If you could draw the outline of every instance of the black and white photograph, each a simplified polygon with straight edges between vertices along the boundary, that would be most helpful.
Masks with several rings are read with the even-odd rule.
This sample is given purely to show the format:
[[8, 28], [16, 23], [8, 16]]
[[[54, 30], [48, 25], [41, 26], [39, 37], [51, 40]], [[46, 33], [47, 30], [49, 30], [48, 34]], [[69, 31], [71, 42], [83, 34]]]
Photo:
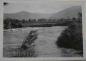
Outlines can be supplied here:
[[14, 0], [16, 1], [6, 0], [3, 3], [3, 9], [4, 7], [3, 14], [3, 57], [28, 57], [26, 58], [35, 57], [69, 57], [83, 57], [83, 39], [82, 22], [83, 15], [82, 10], [83, 12], [82, 5], [83, 4], [82, 2], [74, 1], [66, 1], [48, 0], [34, 0], [22, 1]]

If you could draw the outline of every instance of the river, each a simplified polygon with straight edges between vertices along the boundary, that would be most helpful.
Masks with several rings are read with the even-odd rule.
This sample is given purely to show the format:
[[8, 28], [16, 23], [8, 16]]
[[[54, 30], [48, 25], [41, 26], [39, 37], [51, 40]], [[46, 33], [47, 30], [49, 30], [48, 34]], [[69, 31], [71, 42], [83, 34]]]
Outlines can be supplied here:
[[35, 49], [35, 55], [36, 53], [37, 57], [61, 57], [65, 55], [66, 56], [79, 56], [74, 54], [74, 55], [67, 53], [69, 54], [65, 53], [62, 53], [62, 49], [57, 46], [56, 45], [55, 43], [63, 30], [64, 30], [68, 27], [62, 26], [58, 26], [56, 27], [44, 27], [30, 28], [32, 27], [22, 28], [13, 29], [5, 30], [4, 33], [4, 40], [3, 38], [4, 41], [3, 42], [4, 46], [3, 44], [4, 51], [3, 49], [4, 53], [4, 56], [8, 56], [8, 55], [12, 53], [8, 51], [10, 50], [9, 49], [13, 48], [20, 47], [23, 41], [28, 34], [31, 30], [36, 30], [34, 29], [38, 30], [37, 33], [38, 33], [38, 37], [35, 41], [34, 43], [35, 45], [34, 51]]

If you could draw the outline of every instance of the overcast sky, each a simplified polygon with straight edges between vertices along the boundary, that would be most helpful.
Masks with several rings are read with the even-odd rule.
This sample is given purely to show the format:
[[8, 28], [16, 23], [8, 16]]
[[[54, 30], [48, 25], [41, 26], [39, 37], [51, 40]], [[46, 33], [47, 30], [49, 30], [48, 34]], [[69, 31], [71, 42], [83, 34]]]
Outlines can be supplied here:
[[9, 3], [5, 6], [4, 7], [4, 13], [14, 13], [22, 11], [25, 11], [35, 13], [48, 13], [49, 14], [61, 11], [62, 10], [69, 7], [74, 6], [82, 5], [82, 3], [80, 2], [63, 2], [55, 0], [26, 0], [28, 1], [24, 0], [4, 0], [4, 2], [8, 2]]

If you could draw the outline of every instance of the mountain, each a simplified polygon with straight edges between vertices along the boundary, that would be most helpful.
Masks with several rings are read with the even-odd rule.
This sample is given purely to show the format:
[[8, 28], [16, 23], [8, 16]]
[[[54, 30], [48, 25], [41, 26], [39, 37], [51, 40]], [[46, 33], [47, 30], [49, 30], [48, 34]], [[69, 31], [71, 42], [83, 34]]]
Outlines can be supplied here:
[[26, 19], [26, 20], [31, 18], [32, 19], [44, 18], [49, 19], [55, 19], [64, 18], [68, 18], [69, 17], [70, 18], [77, 17], [78, 12], [82, 12], [82, 10], [80, 6], [73, 6], [68, 8], [67, 8], [61, 11], [51, 14], [45, 14], [35, 13], [31, 13], [23, 11], [16, 13], [6, 14], [5, 12], [4, 17], [5, 18], [9, 18], [18, 19], [22, 20], [20, 19]]
[[48, 18], [52, 16], [49, 14], [45, 14], [35, 13], [31, 13], [23, 11], [20, 11], [22, 12], [8, 14], [6, 13], [4, 14], [4, 18], [8, 18], [17, 19], [21, 19], [19, 20], [23, 19], [27, 19], [25, 20], [29, 19], [33, 19], [44, 18]]
[[80, 6], [73, 6], [69, 8], [67, 8], [57, 13], [54, 14], [49, 18], [54, 19], [66, 18], [70, 18], [77, 17], [78, 13], [78, 12], [82, 12], [82, 10]]

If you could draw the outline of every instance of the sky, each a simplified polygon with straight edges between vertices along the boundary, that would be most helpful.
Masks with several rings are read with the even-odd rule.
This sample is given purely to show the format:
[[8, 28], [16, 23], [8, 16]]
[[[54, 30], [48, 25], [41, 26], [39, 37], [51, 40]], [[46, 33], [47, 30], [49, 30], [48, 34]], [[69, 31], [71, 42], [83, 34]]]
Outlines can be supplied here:
[[8, 3], [8, 4], [4, 6], [4, 13], [15, 13], [23, 11], [25, 11], [33, 13], [45, 13], [49, 14], [58, 12], [72, 6], [78, 6], [79, 4], [79, 6], [83, 4], [80, 2], [68, 2], [53, 0], [5, 0], [3, 1]]

